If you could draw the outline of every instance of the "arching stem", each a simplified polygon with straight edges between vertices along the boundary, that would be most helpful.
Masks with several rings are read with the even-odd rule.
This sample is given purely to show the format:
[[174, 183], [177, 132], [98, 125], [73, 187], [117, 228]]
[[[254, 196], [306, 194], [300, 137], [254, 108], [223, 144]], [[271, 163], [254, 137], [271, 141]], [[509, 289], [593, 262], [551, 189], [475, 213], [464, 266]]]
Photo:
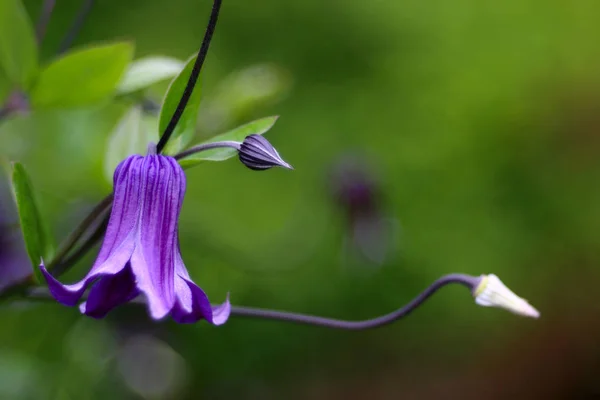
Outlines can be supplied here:
[[[58, 249], [54, 258], [47, 267], [50, 270], [57, 276], [64, 272], [64, 268], [63, 260], [74, 246], [85, 233], [89, 227], [93, 225], [95, 221], [109, 209], [112, 203], [113, 197], [112, 193], [99, 202], [95, 207], [88, 215], [63, 242]], [[63, 265], [60, 271], [54, 270], [59, 264]]]
[[[371, 329], [387, 325], [406, 317], [420, 306], [442, 287], [452, 284], [458, 284], [466, 287], [472, 292], [479, 284], [482, 278], [463, 274], [448, 274], [435, 281], [407, 304], [392, 312], [375, 318], [359, 321], [342, 320], [298, 313], [240, 306], [232, 306], [230, 316], [257, 319], [270, 320], [316, 326], [335, 329], [350, 330], [362, 330]], [[39, 288], [30, 289], [27, 295], [27, 300], [39, 301], [54, 300], [47, 288]], [[138, 297], [131, 303], [144, 304], [143, 297]]]
[[232, 306], [231, 313], [232, 316], [260, 319], [265, 319], [331, 328], [335, 329], [350, 330], [363, 330], [375, 328], [390, 324], [407, 316], [413, 311], [423, 304], [427, 299], [444, 286], [451, 284], [459, 284], [465, 286], [472, 291], [479, 283], [482, 278], [461, 274], [450, 274], [439, 278], [407, 304], [392, 312], [375, 318], [359, 321], [352, 321], [335, 319], [303, 314], [240, 306]]
[[220, 142], [215, 142], [198, 145], [188, 149], [174, 156], [175, 159], [178, 160], [182, 159], [196, 153], [217, 148], [233, 148], [239, 151], [241, 143], [233, 141], [222, 141]]
[[223, 0], [214, 0], [210, 17], [201, 46], [192, 69], [191, 73], [181, 98], [170, 120], [157, 145], [157, 152], [160, 154], [164, 148], [173, 132], [182, 115], [194, 89], [209, 48], [212, 37], [215, 30], [222, 1]]
[[40, 16], [36, 25], [36, 36], [38, 45], [41, 45], [47, 29], [48, 24], [50, 20], [55, 4], [55, 0], [44, 0], [43, 7]]

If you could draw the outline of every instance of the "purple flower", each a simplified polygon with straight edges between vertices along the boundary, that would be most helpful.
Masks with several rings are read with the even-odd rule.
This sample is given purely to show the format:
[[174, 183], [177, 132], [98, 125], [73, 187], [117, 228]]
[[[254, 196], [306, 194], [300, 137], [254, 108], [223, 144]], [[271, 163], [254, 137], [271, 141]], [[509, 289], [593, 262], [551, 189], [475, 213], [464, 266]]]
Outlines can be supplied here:
[[384, 204], [384, 188], [378, 176], [372, 168], [368, 160], [354, 154], [344, 154], [333, 166], [328, 184], [335, 204], [345, 213], [345, 222], [347, 226], [346, 241], [350, 244], [349, 249], [364, 260], [376, 265], [382, 265], [389, 257], [393, 251], [395, 241], [394, 234], [396, 223], [386, 210]]
[[114, 174], [114, 202], [105, 238], [95, 263], [84, 279], [72, 285], [63, 285], [50, 275], [43, 265], [40, 267], [47, 281], [52, 295], [63, 304], [73, 307], [80, 299], [88, 286], [92, 285], [87, 301], [80, 305], [81, 312], [92, 317], [101, 318], [114, 308], [133, 299], [141, 293], [146, 297], [150, 316], [157, 321], [170, 314], [175, 321], [181, 323], [191, 323], [203, 319], [217, 326], [226, 322], [230, 312], [229, 300], [219, 306], [213, 308], [203, 290], [192, 282], [180, 255], [178, 236], [178, 219], [186, 188], [185, 174], [174, 158], [160, 155], [136, 156], [128, 158], [119, 164]]

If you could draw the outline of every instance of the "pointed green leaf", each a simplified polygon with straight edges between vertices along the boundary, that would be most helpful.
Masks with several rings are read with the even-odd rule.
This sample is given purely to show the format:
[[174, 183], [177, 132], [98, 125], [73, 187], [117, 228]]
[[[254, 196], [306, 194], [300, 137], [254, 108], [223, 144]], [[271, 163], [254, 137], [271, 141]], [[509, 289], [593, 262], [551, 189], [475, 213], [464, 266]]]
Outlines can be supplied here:
[[41, 278], [39, 267], [41, 260], [48, 261], [53, 257], [54, 249], [54, 243], [48, 227], [43, 219], [38, 207], [35, 199], [31, 182], [23, 166], [19, 163], [13, 163], [12, 180], [13, 191], [18, 211], [20, 223], [27, 252], [32, 263], [34, 274], [38, 280]]
[[133, 55], [133, 47], [131, 43], [121, 42], [107, 45], [96, 46], [70, 52], [61, 57], [42, 69], [37, 82], [31, 92], [31, 100], [34, 107], [69, 107], [82, 106], [101, 101], [114, 94], [123, 74]]
[[[254, 134], [262, 135], [271, 129], [279, 117], [277, 116], [271, 116], [256, 120], [236, 128], [230, 131], [216, 136], [201, 144], [223, 141], [231, 141], [242, 142], [248, 136]], [[181, 166], [187, 168], [197, 165], [203, 161], [223, 161], [236, 155], [237, 151], [232, 148], [218, 148], [196, 153], [179, 161]]]
[[[167, 154], [174, 154], [182, 150], [193, 138], [195, 134], [201, 96], [200, 80], [198, 80], [187, 105], [164, 151]], [[159, 122], [159, 133], [162, 134], [168, 125], [178, 105], [192, 71], [197, 56], [194, 56], [186, 62], [186, 65], [179, 75], [172, 81], [164, 98], [161, 110]]]
[[185, 63], [179, 60], [173, 58], [158, 56], [151, 56], [137, 60], [130, 64], [117, 89], [119, 94], [124, 94], [134, 92], [148, 87], [158, 82], [175, 77], [183, 70]]
[[21, 0], [0, 0], [0, 68], [4, 70], [11, 83], [18, 85], [23, 89], [27, 90], [35, 77], [38, 65], [38, 51], [33, 27], [24, 7]]
[[143, 116], [141, 107], [136, 105], [127, 110], [123, 116], [118, 122], [109, 136], [107, 149], [105, 157], [104, 170], [105, 176], [109, 182], [112, 182], [114, 172], [118, 164], [130, 155], [137, 154], [146, 155], [148, 143], [157, 141], [156, 132], [156, 128], [148, 129], [148, 121], [145, 121], [145, 116]]

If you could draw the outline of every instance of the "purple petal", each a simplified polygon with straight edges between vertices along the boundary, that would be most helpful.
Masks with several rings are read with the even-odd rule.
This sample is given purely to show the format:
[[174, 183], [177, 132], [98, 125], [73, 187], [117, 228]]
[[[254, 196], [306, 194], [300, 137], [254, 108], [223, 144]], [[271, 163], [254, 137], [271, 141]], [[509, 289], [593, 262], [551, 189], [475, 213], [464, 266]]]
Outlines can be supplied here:
[[43, 265], [40, 267], [52, 294], [60, 302], [68, 306], [74, 306], [79, 300], [89, 284], [98, 277], [114, 275], [120, 272], [131, 258], [136, 243], [135, 238], [139, 215], [139, 200], [141, 188], [140, 174], [131, 173], [134, 168], [142, 163], [143, 157], [139, 156], [131, 156], [119, 164], [114, 175], [114, 200], [106, 235], [96, 261], [84, 279], [74, 285], [64, 285], [50, 275]]
[[213, 307], [205, 293], [191, 279], [181, 257], [179, 246], [178, 235], [176, 235], [175, 247], [174, 251], [175, 255], [175, 274], [177, 275], [175, 279], [175, 288], [177, 300], [175, 305], [171, 314], [173, 319], [179, 323], [194, 323], [202, 318], [215, 325], [223, 325], [227, 320], [230, 313], [229, 295], [223, 304]]
[[226, 301], [220, 305], [212, 307], [213, 318], [212, 323], [217, 326], [225, 323], [228, 319], [230, 315], [231, 311], [231, 305], [229, 299], [229, 292], [226, 297]]
[[[230, 305], [228, 297], [222, 305], [212, 307], [208, 298], [201, 288], [189, 280], [182, 277], [178, 277], [179, 282], [177, 286], [177, 300], [171, 314], [173, 319], [179, 323], [194, 323], [201, 319], [205, 319], [208, 322], [215, 325], [223, 325], [227, 320], [230, 313]], [[183, 289], [184, 285], [187, 289]]]
[[92, 268], [85, 278], [77, 283], [70, 285], [64, 285], [54, 278], [46, 269], [43, 263], [40, 266], [41, 271], [47, 281], [49, 289], [54, 298], [61, 303], [68, 306], [74, 306], [79, 300], [90, 283], [96, 279], [105, 276], [117, 275], [125, 266], [129, 260], [134, 249], [135, 242], [129, 237], [119, 247], [105, 262]]
[[150, 314], [153, 319], [161, 319], [169, 313], [175, 304], [174, 273], [174, 249], [176, 245], [178, 219], [185, 190], [185, 176], [181, 168], [173, 158], [161, 156], [146, 156], [141, 170], [142, 192], [141, 209], [137, 239], [138, 243], [131, 259], [132, 270], [137, 280], [138, 289], [147, 297]]
[[142, 186], [140, 180], [140, 174], [135, 171], [136, 167], [139, 170], [142, 163], [143, 157], [136, 155], [127, 158], [118, 165], [115, 171], [114, 178], [114, 197], [112, 209], [104, 240], [94, 265], [102, 264], [129, 235], [134, 231], [137, 226], [139, 215], [140, 199]]
[[114, 308], [130, 301], [137, 296], [139, 292], [136, 286], [135, 278], [129, 264], [125, 268], [115, 275], [100, 278], [98, 282], [94, 284], [86, 301], [80, 305], [80, 311], [89, 316], [96, 318], [102, 318], [110, 311]]

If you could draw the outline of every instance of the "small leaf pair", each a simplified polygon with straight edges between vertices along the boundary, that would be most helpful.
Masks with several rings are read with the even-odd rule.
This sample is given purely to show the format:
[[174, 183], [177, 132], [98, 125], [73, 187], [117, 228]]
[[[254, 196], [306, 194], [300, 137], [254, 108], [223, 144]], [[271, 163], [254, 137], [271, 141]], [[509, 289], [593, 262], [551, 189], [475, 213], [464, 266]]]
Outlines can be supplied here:
[[39, 65], [39, 58], [34, 29], [21, 0], [0, 0], [0, 105], [4, 103], [8, 95], [15, 90], [26, 95], [32, 108], [63, 108], [84, 106], [102, 101], [114, 94], [123, 74], [132, 58], [134, 48], [131, 43], [121, 42], [88, 47], [67, 53], [45, 65]]

